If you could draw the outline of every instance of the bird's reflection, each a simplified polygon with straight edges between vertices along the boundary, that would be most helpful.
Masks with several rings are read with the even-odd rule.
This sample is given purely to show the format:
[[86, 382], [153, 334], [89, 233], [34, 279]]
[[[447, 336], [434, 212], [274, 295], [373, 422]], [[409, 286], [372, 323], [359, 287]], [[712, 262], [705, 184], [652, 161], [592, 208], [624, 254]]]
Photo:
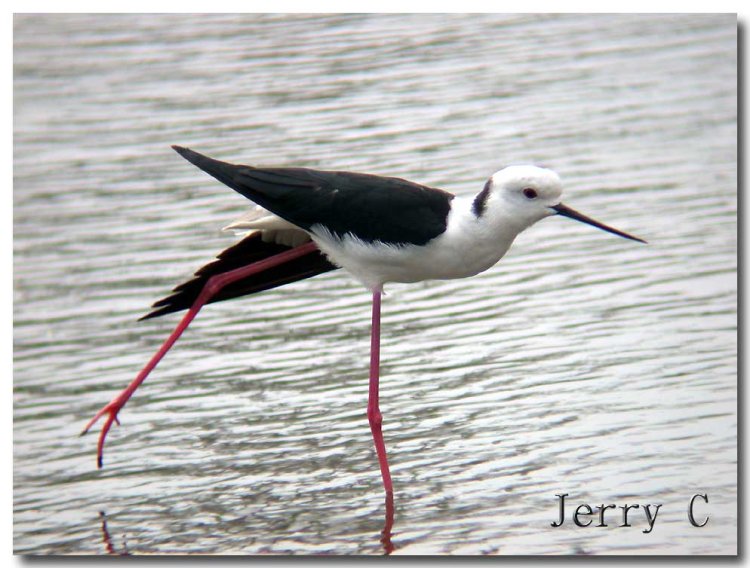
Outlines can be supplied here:
[[[392, 493], [387, 493], [385, 500], [385, 514], [384, 525], [381, 534], [380, 542], [383, 547], [385, 555], [389, 555], [396, 549], [391, 539], [394, 522], [394, 499]], [[107, 554], [114, 555], [129, 555], [127, 548], [127, 544], [123, 539], [123, 545], [121, 551], [116, 548], [108, 528], [106, 514], [104, 511], [100, 511], [99, 515], [101, 522], [102, 541], [104, 544]]]
[[394, 522], [394, 502], [393, 493], [389, 492], [386, 493], [385, 506], [385, 520], [384, 527], [381, 533], [381, 537], [380, 541], [383, 546], [386, 555], [390, 555], [395, 548], [391, 540], [392, 533], [392, 529]]
[[107, 525], [106, 516], [105, 512], [101, 511], [99, 513], [101, 521], [101, 528], [104, 545], [107, 553], [111, 555], [129, 555], [126, 542], [123, 541], [123, 547], [122, 551], [117, 551], [112, 541]]

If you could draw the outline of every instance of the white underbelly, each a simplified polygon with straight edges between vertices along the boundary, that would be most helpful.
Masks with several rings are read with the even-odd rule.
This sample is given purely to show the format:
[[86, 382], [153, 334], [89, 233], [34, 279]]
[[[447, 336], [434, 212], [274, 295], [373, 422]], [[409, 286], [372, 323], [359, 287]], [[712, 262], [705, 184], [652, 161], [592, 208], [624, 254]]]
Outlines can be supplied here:
[[348, 271], [359, 281], [371, 289], [378, 289], [388, 282], [410, 283], [426, 280], [463, 278], [475, 275], [491, 267], [503, 256], [508, 247], [482, 248], [473, 243], [468, 248], [453, 240], [449, 244], [442, 235], [422, 246], [412, 245], [392, 245], [379, 242], [368, 243], [349, 235], [339, 238], [324, 231], [316, 231], [311, 235], [314, 241], [330, 260]]

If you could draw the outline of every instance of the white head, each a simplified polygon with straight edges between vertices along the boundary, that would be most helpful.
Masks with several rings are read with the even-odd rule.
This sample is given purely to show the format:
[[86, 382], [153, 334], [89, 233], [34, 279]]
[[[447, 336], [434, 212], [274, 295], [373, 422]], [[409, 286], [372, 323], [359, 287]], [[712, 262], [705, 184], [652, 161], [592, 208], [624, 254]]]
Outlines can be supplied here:
[[507, 167], [493, 174], [487, 182], [490, 194], [489, 201], [496, 200], [506, 214], [512, 217], [525, 227], [556, 213], [550, 208], [560, 202], [562, 191], [562, 186], [559, 176], [552, 170], [530, 165], [519, 165]]
[[487, 182], [484, 189], [475, 199], [473, 208], [476, 215], [480, 217], [486, 213], [490, 217], [496, 218], [499, 223], [508, 223], [519, 233], [543, 218], [554, 215], [562, 215], [591, 225], [622, 237], [641, 242], [645, 241], [598, 222], [566, 206], [561, 203], [562, 185], [558, 174], [548, 169], [530, 165], [519, 165], [507, 167], [493, 174]]

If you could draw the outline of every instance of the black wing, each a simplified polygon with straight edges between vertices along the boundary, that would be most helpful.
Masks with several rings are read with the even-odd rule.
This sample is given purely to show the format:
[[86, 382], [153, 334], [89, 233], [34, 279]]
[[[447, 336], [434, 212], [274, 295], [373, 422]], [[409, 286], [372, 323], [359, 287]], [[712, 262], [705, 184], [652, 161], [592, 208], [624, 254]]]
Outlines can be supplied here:
[[[252, 263], [260, 261], [290, 249], [291, 247], [262, 241], [260, 233], [253, 233], [218, 255], [216, 260], [200, 268], [192, 279], [176, 287], [171, 295], [153, 304], [153, 310], [140, 319], [149, 319], [189, 308], [197, 298], [209, 278]], [[298, 258], [235, 282], [222, 289], [219, 293], [210, 299], [208, 303], [230, 299], [262, 291], [311, 277], [337, 268], [321, 252], [316, 250]]]
[[249, 199], [280, 217], [305, 230], [309, 230], [314, 225], [321, 225], [338, 237], [349, 233], [366, 242], [380, 241], [385, 243], [422, 245], [445, 232], [451, 201], [454, 196], [450, 193], [400, 179], [366, 174], [332, 171], [321, 171], [302, 168], [261, 168], [225, 163], [205, 156], [186, 148], [172, 146], [184, 158]]

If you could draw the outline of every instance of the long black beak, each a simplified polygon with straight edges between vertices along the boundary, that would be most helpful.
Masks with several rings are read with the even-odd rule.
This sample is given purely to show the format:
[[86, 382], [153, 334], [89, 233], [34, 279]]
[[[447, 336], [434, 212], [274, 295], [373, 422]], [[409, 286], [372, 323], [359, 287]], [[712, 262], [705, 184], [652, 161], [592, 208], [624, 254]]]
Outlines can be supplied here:
[[603, 224], [572, 209], [561, 203], [550, 208], [554, 210], [560, 215], [585, 223], [621, 237], [643, 243], [646, 243], [646, 241]]

